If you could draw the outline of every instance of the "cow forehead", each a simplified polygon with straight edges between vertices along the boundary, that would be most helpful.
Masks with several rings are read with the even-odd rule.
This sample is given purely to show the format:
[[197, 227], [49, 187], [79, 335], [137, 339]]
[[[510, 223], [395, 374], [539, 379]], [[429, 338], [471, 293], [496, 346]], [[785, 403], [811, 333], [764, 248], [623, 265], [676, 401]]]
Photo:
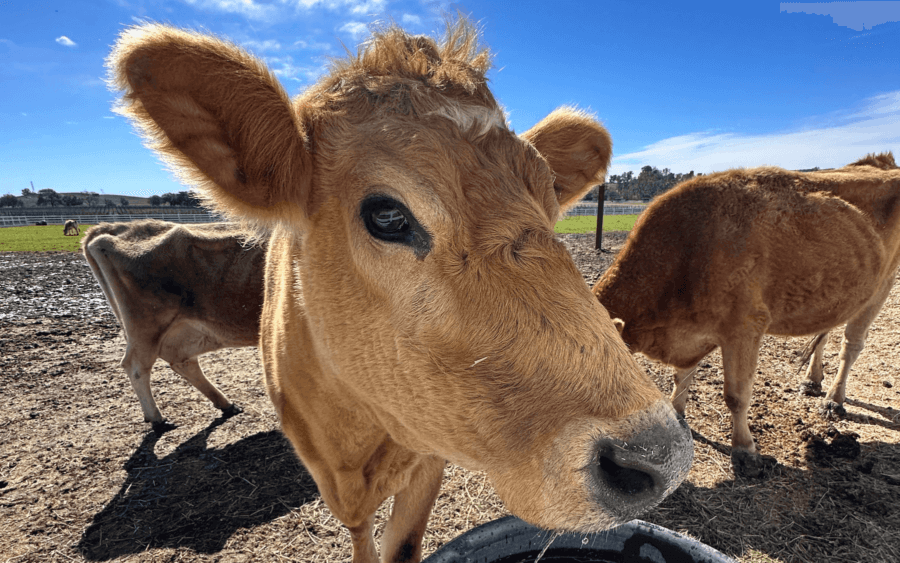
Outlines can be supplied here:
[[317, 169], [330, 176], [320, 182], [322, 201], [336, 194], [350, 207], [349, 212], [354, 213], [360, 201], [370, 194], [386, 195], [400, 200], [427, 225], [438, 226], [442, 224], [461, 226], [486, 220], [526, 222], [547, 222], [535, 210], [553, 189], [553, 175], [544, 158], [529, 144], [504, 127], [493, 126], [476, 136], [480, 122], [463, 130], [456, 120], [438, 113], [424, 118], [387, 116], [366, 120], [354, 127], [339, 126], [322, 135], [324, 145], [317, 155], [323, 162]]
[[451, 100], [446, 100], [444, 104], [440, 105], [427, 114], [445, 117], [454, 123], [461, 131], [465, 131], [469, 136], [478, 137], [485, 135], [493, 128], [508, 129], [505, 116], [499, 107], [490, 107], [475, 105], [467, 105]]

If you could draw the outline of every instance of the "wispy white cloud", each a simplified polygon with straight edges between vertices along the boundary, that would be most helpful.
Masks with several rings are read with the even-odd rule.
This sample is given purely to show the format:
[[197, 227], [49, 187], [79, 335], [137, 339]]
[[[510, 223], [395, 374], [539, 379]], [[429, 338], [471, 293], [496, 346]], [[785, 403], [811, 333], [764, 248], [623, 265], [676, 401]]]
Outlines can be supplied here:
[[336, 10], [347, 9], [350, 13], [360, 15], [379, 13], [383, 12], [388, 0], [295, 0], [292, 2], [288, 0], [284, 3], [292, 4], [302, 8], [309, 9], [320, 6], [331, 10]]
[[367, 0], [363, 1], [353, 0], [348, 0], [344, 3], [350, 8], [350, 12], [354, 14], [361, 15], [376, 14], [384, 12], [386, 4], [386, 0]]
[[116, 118], [113, 116], [102, 116], [103, 120], [104, 119], [112, 120]]
[[59, 44], [68, 47], [75, 47], [78, 45], [74, 41], [63, 35], [54, 40]]
[[279, 10], [277, 6], [269, 4], [264, 4], [250, 0], [184, 0], [187, 4], [206, 10], [238, 14], [254, 20], [269, 21], [276, 18]]
[[254, 20], [263, 21], [273, 21], [284, 16], [285, 11], [291, 9], [305, 11], [321, 8], [333, 11], [343, 11], [357, 16], [383, 13], [388, 0], [277, 0], [271, 3], [254, 0], [183, 0], [188, 4], [204, 10], [238, 14]]
[[353, 38], [358, 40], [368, 34], [369, 28], [365, 23], [359, 22], [348, 22], [339, 28], [339, 31], [346, 33], [352, 36]]
[[297, 65], [292, 56], [286, 55], [278, 57], [265, 57], [264, 60], [273, 73], [282, 80], [287, 80], [302, 83], [313, 83], [324, 71], [324, 67]]
[[421, 17], [417, 15], [409, 14], [403, 14], [401, 20], [403, 24], [408, 25], [421, 25], [422, 21]]
[[639, 170], [645, 164], [680, 172], [692, 171], [707, 173], [735, 167], [751, 167], [763, 165], [775, 165], [789, 169], [830, 168], [843, 166], [869, 153], [889, 150], [900, 151], [900, 90], [865, 99], [859, 108], [808, 120], [811, 124], [817, 121], [827, 123], [819, 126], [811, 125], [798, 130], [756, 135], [729, 133], [696, 132], [660, 140], [638, 151], [615, 157], [609, 172], [613, 174]]
[[319, 42], [302, 40], [298, 40], [293, 43], [292, 47], [304, 50], [331, 51], [333, 47], [331, 44], [323, 42]]
[[261, 52], [270, 51], [278, 51], [282, 49], [281, 43], [276, 40], [269, 40], [261, 41], [249, 40], [243, 42], [243, 45], [255, 51]]
[[98, 77], [87, 75], [81, 74], [74, 78], [75, 83], [80, 86], [102, 88], [106, 87], [106, 82]]

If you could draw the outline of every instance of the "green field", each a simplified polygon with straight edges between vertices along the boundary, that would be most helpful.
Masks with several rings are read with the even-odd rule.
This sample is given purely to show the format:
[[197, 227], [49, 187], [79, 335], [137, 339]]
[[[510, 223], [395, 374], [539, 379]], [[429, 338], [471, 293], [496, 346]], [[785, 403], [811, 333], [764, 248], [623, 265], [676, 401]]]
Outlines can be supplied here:
[[0, 252], [15, 251], [78, 251], [80, 247], [80, 241], [85, 232], [91, 225], [78, 225], [82, 236], [63, 236], [63, 225], [49, 225], [45, 226], [29, 226], [0, 228]]
[[[82, 235], [78, 237], [67, 237], [63, 235], [63, 225], [49, 225], [47, 226], [31, 226], [0, 228], [0, 252], [17, 251], [78, 251], [81, 237], [90, 225], [79, 225]], [[596, 216], [582, 216], [563, 219], [556, 223], [555, 232], [560, 233], [579, 233], [596, 232]], [[604, 217], [603, 231], [630, 231], [636, 221], [637, 215], [609, 215]]]
[[[559, 234], [596, 232], [596, 228], [597, 216], [577, 216], [563, 219], [557, 222], [555, 226], [555, 231]], [[606, 215], [603, 219], [603, 231], [630, 231], [633, 227], [637, 219], [638, 215]]]

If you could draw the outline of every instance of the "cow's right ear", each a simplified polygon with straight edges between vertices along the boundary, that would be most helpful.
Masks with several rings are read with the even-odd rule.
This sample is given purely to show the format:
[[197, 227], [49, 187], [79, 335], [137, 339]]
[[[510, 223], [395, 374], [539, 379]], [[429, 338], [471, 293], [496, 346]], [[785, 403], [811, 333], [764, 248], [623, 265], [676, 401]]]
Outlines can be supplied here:
[[617, 331], [620, 336], [623, 334], [625, 324], [623, 320], [618, 318], [613, 318], [612, 320], [615, 327]]
[[235, 218], [266, 224], [299, 214], [305, 219], [312, 211], [308, 206], [313, 167], [305, 131], [286, 93], [277, 80], [261, 61], [234, 45], [213, 37], [156, 24], [149, 24], [129, 29], [121, 34], [107, 60], [110, 86], [123, 93], [117, 111], [131, 119], [149, 144], [186, 184], [198, 187], [204, 198], [216, 208]]

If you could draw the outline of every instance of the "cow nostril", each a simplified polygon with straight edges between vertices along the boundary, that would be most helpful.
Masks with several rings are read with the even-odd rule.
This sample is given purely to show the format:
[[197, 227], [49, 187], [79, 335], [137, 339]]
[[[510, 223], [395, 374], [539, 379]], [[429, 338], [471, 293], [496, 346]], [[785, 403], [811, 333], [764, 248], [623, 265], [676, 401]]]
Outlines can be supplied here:
[[623, 466], [616, 462], [611, 455], [602, 452], [599, 457], [599, 476], [611, 489], [628, 496], [638, 495], [654, 488], [654, 480], [651, 475], [643, 471]]

